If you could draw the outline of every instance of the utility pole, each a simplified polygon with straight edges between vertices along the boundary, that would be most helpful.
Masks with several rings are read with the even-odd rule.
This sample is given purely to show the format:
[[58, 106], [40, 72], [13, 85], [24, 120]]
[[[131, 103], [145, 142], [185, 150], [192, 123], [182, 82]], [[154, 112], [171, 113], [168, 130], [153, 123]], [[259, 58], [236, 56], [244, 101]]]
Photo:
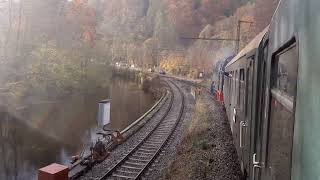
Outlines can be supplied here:
[[114, 63], [114, 45], [112, 41], [111, 54], [111, 63]]
[[235, 49], [235, 53], [238, 53], [240, 48], [240, 44], [241, 38], [240, 40], [241, 30], [241, 24], [250, 24], [250, 25], [254, 23], [250, 21], [247, 21], [239, 20], [237, 26], [237, 36]]
[[126, 59], [126, 64], [129, 65], [128, 54], [128, 44], [127, 42], [125, 47], [126, 47], [125, 51], [126, 50], [125, 54], [126, 53], [125, 57]]
[[156, 52], [157, 52], [156, 57], [157, 69], [155, 70], [159, 72], [160, 67], [159, 58], [159, 45], [157, 41]]

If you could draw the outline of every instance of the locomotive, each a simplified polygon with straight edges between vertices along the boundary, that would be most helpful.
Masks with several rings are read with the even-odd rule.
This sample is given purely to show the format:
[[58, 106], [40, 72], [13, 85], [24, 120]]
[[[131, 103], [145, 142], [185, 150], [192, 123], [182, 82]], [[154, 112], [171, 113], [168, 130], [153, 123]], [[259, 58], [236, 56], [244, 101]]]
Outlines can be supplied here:
[[219, 73], [217, 100], [223, 101], [230, 124], [244, 179], [257, 180], [313, 180], [320, 179], [320, 134], [320, 84], [319, 80], [320, 74], [320, 0], [281, 0], [273, 16], [269, 26], [258, 35], [232, 59], [228, 58], [221, 66]]
[[218, 73], [217, 76], [218, 77], [216, 89], [215, 88], [216, 94], [216, 98], [219, 102], [223, 103], [224, 99], [223, 92], [224, 76], [225, 68], [228, 63], [236, 56], [234, 55], [232, 55], [228, 57], [223, 61], [221, 61], [217, 63], [217, 68], [216, 72]]

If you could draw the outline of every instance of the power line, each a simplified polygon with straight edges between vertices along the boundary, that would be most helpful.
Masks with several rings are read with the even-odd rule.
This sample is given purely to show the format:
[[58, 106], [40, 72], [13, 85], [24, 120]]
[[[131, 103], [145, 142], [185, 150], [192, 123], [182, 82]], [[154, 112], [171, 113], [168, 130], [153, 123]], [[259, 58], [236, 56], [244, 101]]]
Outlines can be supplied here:
[[234, 39], [230, 38], [232, 39], [226, 38], [204, 38], [190, 37], [179, 37], [182, 39], [197, 40], [201, 40], [216, 41], [238, 41], [238, 39]]
[[254, 24], [252, 23], [254, 22], [250, 21], [239, 20], [237, 26], [237, 35], [236, 39], [230, 38], [206, 38], [190, 37], [180, 37], [180, 39], [196, 40], [200, 40], [217, 41], [231, 41], [236, 42], [235, 49], [235, 53], [238, 53], [240, 46], [240, 42], [241, 28], [241, 24], [246, 24], [244, 23], [250, 24]]

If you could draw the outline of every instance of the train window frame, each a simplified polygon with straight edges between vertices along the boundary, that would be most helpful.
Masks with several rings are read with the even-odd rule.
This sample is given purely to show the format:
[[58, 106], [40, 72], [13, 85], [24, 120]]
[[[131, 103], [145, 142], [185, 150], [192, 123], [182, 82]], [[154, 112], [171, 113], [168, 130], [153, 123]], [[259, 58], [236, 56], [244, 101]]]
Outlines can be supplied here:
[[237, 93], [236, 91], [237, 95], [237, 105], [240, 109], [240, 70], [238, 71], [237, 84]]
[[[265, 158], [266, 165], [273, 169], [270, 173], [270, 176], [281, 179], [292, 177], [292, 159], [293, 145], [295, 130], [294, 128], [295, 124], [295, 107], [297, 95], [297, 89], [299, 74], [299, 47], [294, 37], [276, 52], [272, 54], [271, 61], [270, 87], [269, 94], [270, 92], [268, 107], [268, 115], [267, 119], [268, 125], [266, 144], [266, 151]], [[281, 86], [277, 86], [279, 82], [279, 77], [282, 77], [282, 69], [279, 76], [279, 63], [281, 54], [282, 62], [286, 69], [287, 75], [290, 79], [283, 82], [292, 84], [286, 85], [286, 86], [294, 89], [293, 92], [281, 90]]]
[[245, 86], [245, 95], [246, 93], [245, 98], [245, 117], [248, 117], [248, 94], [249, 86], [250, 74], [250, 70], [248, 66], [245, 70], [246, 72], [245, 71], [246, 76], [245, 83], [246, 81]]
[[232, 88], [231, 91], [231, 95], [230, 100], [231, 98], [231, 103], [233, 106], [234, 100], [233, 101], [234, 98], [234, 93], [236, 86], [235, 88], [236, 75], [235, 71], [232, 71], [232, 80], [231, 84]]
[[241, 68], [239, 72], [240, 76], [239, 74], [240, 78], [239, 76], [239, 102], [240, 108], [243, 112], [243, 109], [245, 105], [245, 89], [244, 89], [246, 85], [245, 84], [245, 69], [243, 68]]
[[235, 99], [235, 105], [239, 106], [238, 105], [238, 100], [239, 94], [238, 96], [239, 86], [239, 73], [237, 69], [235, 72], [236, 76], [235, 74], [235, 93], [234, 91], [235, 95], [234, 93]]
[[234, 86], [233, 88], [234, 80], [234, 71], [231, 71], [230, 85], [229, 96], [229, 102], [230, 106], [231, 106], [233, 102], [232, 103], [233, 91]]
[[296, 63], [296, 72], [295, 81], [294, 94], [292, 95], [289, 93], [279, 88], [278, 74], [279, 68], [279, 64], [280, 56], [285, 54], [289, 52], [289, 51], [293, 49], [293, 50], [297, 51], [298, 49], [297, 43], [295, 41], [290, 43], [284, 48], [280, 49], [278, 52], [274, 53], [272, 57], [271, 72], [271, 95], [277, 100], [288, 110], [291, 112], [295, 111], [294, 110], [295, 99], [296, 97], [297, 91], [298, 71], [299, 62], [298, 52], [296, 52], [296, 56], [298, 56], [294, 59], [298, 62], [294, 62]]

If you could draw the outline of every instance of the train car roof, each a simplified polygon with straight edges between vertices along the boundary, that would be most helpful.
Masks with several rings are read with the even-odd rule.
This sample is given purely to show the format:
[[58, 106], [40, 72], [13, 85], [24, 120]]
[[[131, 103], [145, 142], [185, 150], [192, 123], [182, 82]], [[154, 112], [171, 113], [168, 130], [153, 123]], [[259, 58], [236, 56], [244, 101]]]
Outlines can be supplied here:
[[223, 61], [222, 68], [223, 72], [224, 71], [226, 66], [227, 66], [228, 63], [232, 61], [232, 59], [237, 55], [232, 55], [228, 57]]
[[254, 49], [258, 48], [258, 47], [264, 36], [268, 31], [269, 30], [269, 26], [267, 26], [264, 30], [257, 35], [253, 40], [238, 53], [226, 66], [227, 67], [229, 66]]

